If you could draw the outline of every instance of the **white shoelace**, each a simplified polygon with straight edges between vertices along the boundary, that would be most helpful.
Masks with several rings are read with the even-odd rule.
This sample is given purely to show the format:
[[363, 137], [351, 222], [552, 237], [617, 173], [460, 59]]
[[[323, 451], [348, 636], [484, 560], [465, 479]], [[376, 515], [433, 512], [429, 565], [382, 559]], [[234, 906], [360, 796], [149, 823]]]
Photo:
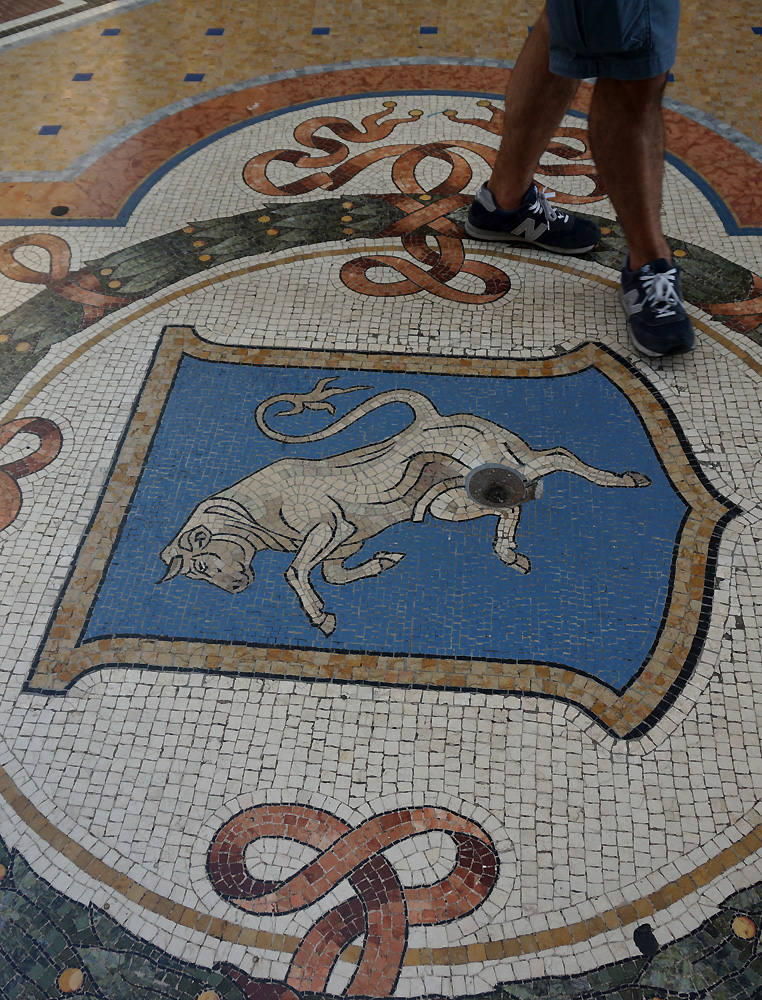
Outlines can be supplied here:
[[557, 219], [562, 223], [568, 221], [568, 214], [560, 211], [554, 206], [550, 204], [550, 199], [555, 198], [557, 193], [548, 191], [541, 191], [538, 186], [536, 189], [537, 195], [536, 199], [530, 208], [531, 213], [543, 212], [548, 226]]
[[665, 318], [675, 315], [676, 311], [675, 306], [681, 306], [681, 302], [675, 288], [676, 269], [672, 268], [666, 272], [646, 274], [641, 273], [641, 280], [645, 290], [646, 301], [653, 310], [657, 318]]

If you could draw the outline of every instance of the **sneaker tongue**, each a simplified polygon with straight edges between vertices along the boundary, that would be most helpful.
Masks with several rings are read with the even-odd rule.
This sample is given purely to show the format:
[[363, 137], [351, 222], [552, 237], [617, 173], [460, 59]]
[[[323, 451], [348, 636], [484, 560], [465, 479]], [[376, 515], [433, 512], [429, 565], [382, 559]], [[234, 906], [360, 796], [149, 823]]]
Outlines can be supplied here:
[[671, 269], [671, 265], [666, 259], [660, 258], [647, 265], [648, 269], [653, 273], [665, 273]]
[[[671, 265], [665, 259], [661, 258], [650, 262], [638, 269], [637, 273], [645, 275], [664, 273], [668, 272], [671, 268]], [[629, 267], [629, 257], [626, 265]]]

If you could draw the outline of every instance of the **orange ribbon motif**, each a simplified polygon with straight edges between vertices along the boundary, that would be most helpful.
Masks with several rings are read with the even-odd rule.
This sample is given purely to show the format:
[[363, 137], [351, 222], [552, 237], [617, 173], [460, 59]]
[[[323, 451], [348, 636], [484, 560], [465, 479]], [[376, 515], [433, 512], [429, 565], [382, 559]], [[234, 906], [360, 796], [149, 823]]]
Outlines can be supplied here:
[[[364, 117], [359, 128], [347, 120], [335, 117], [316, 117], [302, 122], [294, 129], [294, 139], [308, 150], [322, 150], [322, 156], [294, 149], [274, 149], [251, 158], [243, 170], [244, 179], [252, 189], [268, 196], [298, 196], [320, 189], [335, 191], [373, 165], [390, 158], [392, 178], [401, 195], [382, 196], [406, 213], [404, 218], [378, 235], [399, 235], [410, 258], [394, 255], [366, 255], [344, 263], [339, 274], [344, 284], [357, 293], [378, 297], [396, 297], [425, 291], [448, 300], [471, 304], [483, 304], [500, 298], [511, 288], [510, 278], [494, 265], [466, 259], [462, 230], [447, 218], [448, 213], [469, 203], [471, 197], [461, 194], [472, 179], [472, 168], [459, 149], [477, 155], [491, 168], [497, 155], [494, 147], [466, 140], [380, 146], [349, 157], [348, 142], [369, 143], [386, 138], [400, 125], [418, 120], [423, 112], [411, 111], [406, 118], [388, 118], [396, 102], [386, 101], [382, 110]], [[590, 162], [544, 163], [539, 172], [547, 176], [586, 175], [594, 184], [588, 195], [556, 194], [559, 203], [598, 201], [604, 196], [597, 172]], [[567, 161], [589, 161], [591, 156], [585, 128], [561, 127], [548, 151]], [[492, 134], [501, 135], [504, 113], [487, 99], [477, 103], [490, 111], [490, 118], [460, 118], [453, 109], [443, 112], [451, 121], [480, 128]], [[450, 166], [447, 176], [429, 191], [420, 186], [415, 173], [427, 159], [435, 159]], [[312, 173], [295, 180], [278, 184], [268, 177], [269, 167], [278, 161]], [[478, 291], [466, 291], [451, 283], [461, 273], [476, 277], [483, 287]], [[376, 281], [372, 273], [383, 269], [398, 273], [400, 280]], [[317, 133], [326, 128], [335, 138]], [[433, 236], [433, 246], [426, 239]]]
[[[375, 296], [394, 296], [411, 294], [425, 290], [446, 299], [473, 304], [481, 304], [499, 299], [511, 286], [509, 277], [496, 267], [482, 262], [466, 260], [460, 229], [446, 217], [449, 212], [469, 202], [471, 197], [459, 194], [423, 206], [412, 197], [390, 195], [385, 198], [407, 213], [405, 217], [383, 231], [380, 236], [400, 235], [403, 246], [411, 256], [429, 268], [428, 272], [408, 260], [397, 256], [385, 255], [364, 256], [345, 263], [340, 270], [341, 280], [354, 291]], [[472, 274], [484, 283], [484, 292], [472, 293], [451, 286], [447, 283], [459, 273]], [[404, 276], [400, 281], [379, 283], [371, 281], [367, 272], [374, 268], [390, 268]], [[435, 230], [436, 251], [430, 247], [422, 230], [426, 226]]]
[[[470, 203], [471, 197], [462, 193], [472, 178], [471, 166], [459, 150], [472, 152], [492, 167], [496, 153], [495, 148], [468, 140], [380, 146], [349, 157], [348, 141], [366, 143], [388, 137], [396, 126], [418, 120], [422, 113], [412, 110], [407, 118], [382, 120], [396, 104], [388, 100], [383, 110], [363, 118], [361, 130], [344, 119], [322, 117], [301, 122], [294, 131], [294, 138], [307, 148], [323, 150], [327, 155], [314, 157], [298, 150], [276, 149], [257, 155], [246, 164], [243, 178], [252, 189], [269, 196], [302, 195], [318, 189], [337, 190], [368, 168], [384, 160], [392, 160], [391, 174], [400, 195], [382, 196], [406, 214], [404, 218], [377, 235], [381, 236], [400, 235], [403, 247], [414, 260], [394, 255], [371, 255], [357, 258], [342, 265], [340, 276], [345, 285], [358, 293], [378, 297], [393, 297], [427, 291], [442, 298], [469, 304], [481, 304], [498, 299], [511, 288], [509, 276], [494, 266], [465, 258], [462, 230], [446, 217], [449, 213]], [[447, 176], [428, 192], [418, 181], [415, 173], [427, 159], [436, 159], [450, 167]], [[268, 169], [276, 162], [286, 162], [313, 173], [293, 181], [277, 184], [268, 177]], [[481, 291], [467, 291], [450, 284], [460, 274], [472, 275], [482, 283]], [[371, 272], [378, 269], [392, 270], [401, 276], [398, 281], [374, 281]], [[326, 128], [339, 138], [315, 135], [320, 128]], [[426, 234], [433, 238], [434, 246], [427, 243]]]
[[0, 426], [0, 448], [4, 446], [20, 433], [32, 434], [39, 438], [40, 444], [37, 450], [23, 458], [0, 466], [0, 532], [8, 527], [17, 517], [22, 505], [22, 495], [18, 480], [43, 469], [53, 461], [59, 453], [62, 445], [62, 433], [56, 424], [44, 418], [33, 417], [14, 420]]
[[[440, 924], [470, 914], [484, 902], [498, 878], [499, 862], [492, 840], [478, 825], [448, 810], [428, 807], [395, 810], [375, 816], [354, 828], [322, 810], [298, 805], [264, 805], [245, 810], [226, 823], [215, 836], [208, 854], [207, 870], [215, 890], [236, 907], [256, 914], [284, 914], [307, 908], [347, 880], [354, 894], [318, 919], [297, 948], [284, 983], [274, 993], [282, 1000], [294, 997], [294, 991], [324, 992], [336, 961], [351, 942], [362, 935], [362, 953], [345, 995], [387, 997], [395, 989], [407, 945], [408, 927]], [[431, 885], [403, 886], [383, 852], [420, 834], [436, 831], [447, 833], [456, 846], [456, 861], [448, 875]], [[320, 852], [317, 857], [283, 882], [254, 878], [245, 867], [245, 851], [260, 838], [287, 838]]]
[[[51, 234], [38, 233], [19, 237], [0, 245], [0, 273], [13, 280], [28, 283], [45, 285], [48, 289], [69, 300], [80, 303], [84, 310], [83, 325], [87, 326], [101, 318], [108, 309], [126, 304], [132, 300], [130, 296], [104, 293], [96, 276], [84, 269], [70, 274], [71, 249], [64, 239]], [[38, 247], [46, 251], [50, 259], [50, 266], [47, 272], [33, 270], [16, 259], [13, 251], [30, 246]]]

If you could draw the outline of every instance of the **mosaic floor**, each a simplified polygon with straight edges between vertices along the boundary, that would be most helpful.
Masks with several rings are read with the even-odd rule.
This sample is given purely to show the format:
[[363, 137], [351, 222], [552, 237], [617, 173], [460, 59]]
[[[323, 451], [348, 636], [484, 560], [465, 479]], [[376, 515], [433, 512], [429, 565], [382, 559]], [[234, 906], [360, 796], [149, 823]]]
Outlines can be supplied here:
[[[692, 355], [658, 362], [632, 352], [616, 297], [624, 240], [589, 153], [584, 83], [538, 174], [561, 204], [598, 218], [604, 238], [588, 255], [566, 258], [467, 240], [461, 224], [499, 144], [504, 82], [538, 5], [291, 4], [274, 33], [245, 6], [201, 0], [26, 0], [0, 4], [0, 54], [5, 70], [0, 187], [0, 600], [3, 606], [0, 789], [0, 998], [38, 1000], [72, 995], [90, 1000], [295, 1000], [345, 996], [751, 1000], [762, 995], [762, 568], [762, 125], [758, 103], [762, 21], [751, 0], [723, 5], [722, 15], [685, 0], [680, 52], [665, 107], [667, 142], [664, 219], [699, 342]], [[464, 477], [489, 462], [517, 466], [532, 483], [524, 501], [495, 514], [467, 497]]]

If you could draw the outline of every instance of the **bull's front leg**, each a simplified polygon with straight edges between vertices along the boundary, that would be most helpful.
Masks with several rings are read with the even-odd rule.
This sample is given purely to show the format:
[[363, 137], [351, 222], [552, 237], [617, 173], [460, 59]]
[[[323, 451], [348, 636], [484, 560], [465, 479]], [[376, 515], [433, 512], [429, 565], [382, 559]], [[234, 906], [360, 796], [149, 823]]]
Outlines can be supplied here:
[[493, 549], [500, 560], [506, 565], [511, 567], [524, 574], [528, 573], [531, 568], [531, 563], [528, 557], [516, 551], [516, 533], [520, 518], [521, 510], [520, 505], [507, 510], [498, 517], [495, 535], [493, 543]]
[[326, 635], [330, 635], [336, 628], [336, 619], [334, 615], [324, 611], [324, 602], [312, 585], [310, 578], [311, 571], [325, 559], [354, 533], [355, 527], [343, 519], [333, 519], [329, 521], [321, 521], [308, 531], [294, 559], [285, 573], [285, 579], [295, 592], [310, 623], [318, 628]]

